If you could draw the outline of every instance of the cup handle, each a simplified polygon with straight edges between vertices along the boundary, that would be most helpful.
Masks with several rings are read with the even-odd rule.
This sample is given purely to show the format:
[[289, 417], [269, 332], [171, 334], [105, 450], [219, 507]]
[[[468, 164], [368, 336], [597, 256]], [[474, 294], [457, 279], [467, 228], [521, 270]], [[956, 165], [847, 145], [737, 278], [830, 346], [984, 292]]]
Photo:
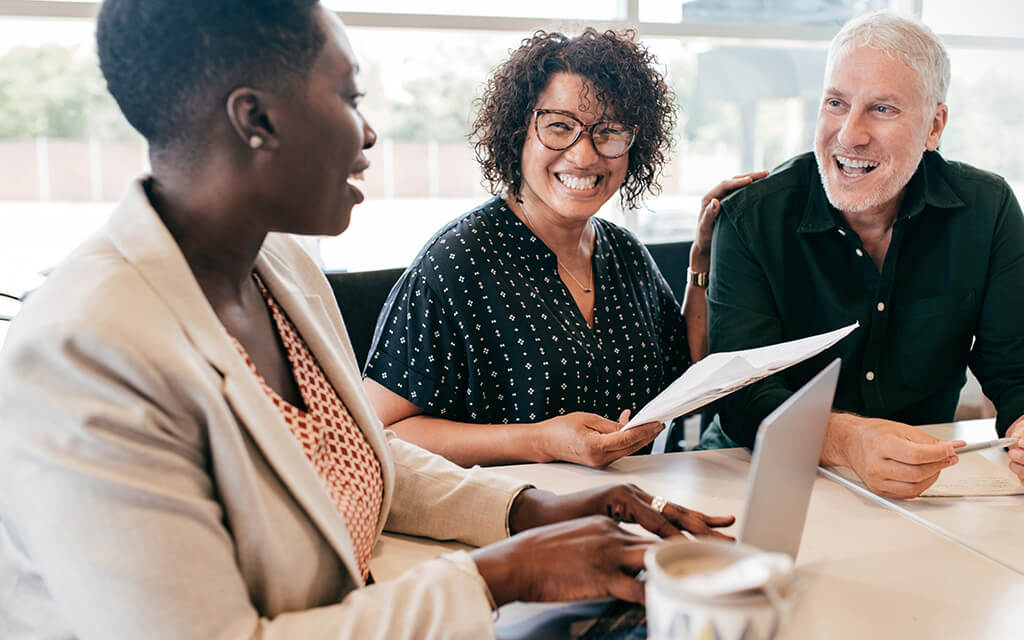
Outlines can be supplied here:
[[782, 621], [790, 612], [796, 603], [798, 596], [803, 590], [803, 585], [799, 580], [795, 579], [790, 582], [788, 597], [783, 597], [773, 583], [768, 583], [762, 586], [762, 590], [765, 594], [773, 608], [775, 616], [768, 638], [773, 639], [775, 638]]

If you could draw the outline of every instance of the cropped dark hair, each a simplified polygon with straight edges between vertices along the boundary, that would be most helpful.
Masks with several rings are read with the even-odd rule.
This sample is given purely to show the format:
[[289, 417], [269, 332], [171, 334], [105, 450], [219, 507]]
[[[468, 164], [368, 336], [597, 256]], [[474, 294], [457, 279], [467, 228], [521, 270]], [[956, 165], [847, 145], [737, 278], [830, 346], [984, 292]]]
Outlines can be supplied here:
[[184, 143], [188, 147], [199, 143], [204, 126], [223, 104], [230, 91], [241, 86], [285, 91], [300, 86], [327, 39], [315, 20], [318, 0], [104, 0], [99, 13], [96, 34], [100, 64], [108, 89], [131, 125], [155, 148]]
[[532, 114], [540, 94], [547, 86], [552, 75], [561, 72], [579, 75], [593, 86], [593, 101], [611, 111], [614, 117], [625, 124], [637, 126], [636, 140], [630, 150], [627, 173], [619, 193], [625, 207], [636, 208], [646, 193], [657, 195], [660, 191], [658, 179], [671, 146], [676, 117], [673, 93], [658, 70], [656, 57], [637, 42], [633, 31], [598, 31], [589, 28], [572, 39], [560, 33], [539, 31], [522, 43], [491, 77], [481, 98], [477, 101], [478, 113], [469, 137], [475, 148], [476, 157], [493, 194], [505, 189], [517, 198], [522, 188], [521, 156]]

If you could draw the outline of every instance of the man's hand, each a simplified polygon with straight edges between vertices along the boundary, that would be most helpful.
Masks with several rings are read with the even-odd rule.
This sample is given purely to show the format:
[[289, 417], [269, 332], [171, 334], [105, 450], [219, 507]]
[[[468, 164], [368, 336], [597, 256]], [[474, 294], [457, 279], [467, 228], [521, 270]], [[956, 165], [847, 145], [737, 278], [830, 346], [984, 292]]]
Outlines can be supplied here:
[[1024, 415], [1012, 424], [1006, 433], [1007, 437], [1016, 437], [1022, 439], [1015, 445], [1009, 447], [1008, 452], [1010, 459], [1009, 467], [1012, 472], [1016, 474], [1023, 484], [1024, 482]]
[[576, 412], [546, 420], [540, 423], [542, 457], [550, 461], [567, 461], [598, 468], [602, 468], [622, 457], [635, 452], [652, 442], [665, 427], [659, 423], [648, 423], [623, 432], [619, 430], [628, 421], [629, 411], [624, 411], [618, 423], [590, 413]]
[[606, 515], [619, 522], [637, 523], [649, 531], [662, 537], [679, 536], [683, 530], [699, 536], [709, 536], [731, 540], [733, 538], [712, 529], [729, 526], [736, 520], [733, 516], [710, 516], [667, 501], [661, 513], [651, 506], [653, 496], [632, 484], [618, 484], [562, 495], [536, 489], [529, 489], [521, 493], [511, 509], [509, 519], [510, 529], [515, 532], [566, 520], [592, 515]]
[[883, 497], [904, 499], [918, 496], [934, 483], [942, 470], [957, 463], [958, 458], [952, 449], [964, 445], [964, 441], [942, 441], [906, 424], [881, 419], [867, 418], [850, 414], [833, 413], [829, 426], [822, 458], [823, 463], [847, 466], [853, 469], [870, 490]]

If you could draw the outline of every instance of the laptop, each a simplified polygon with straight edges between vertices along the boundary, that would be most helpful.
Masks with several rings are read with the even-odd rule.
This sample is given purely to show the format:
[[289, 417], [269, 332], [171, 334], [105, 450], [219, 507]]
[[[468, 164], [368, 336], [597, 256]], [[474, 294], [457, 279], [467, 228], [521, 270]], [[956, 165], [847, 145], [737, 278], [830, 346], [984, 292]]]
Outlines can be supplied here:
[[795, 560], [799, 548], [812, 489], [815, 478], [840, 370], [840, 359], [836, 359], [764, 419], [757, 434], [750, 472], [744, 509], [738, 541], [763, 550], [786, 553]]

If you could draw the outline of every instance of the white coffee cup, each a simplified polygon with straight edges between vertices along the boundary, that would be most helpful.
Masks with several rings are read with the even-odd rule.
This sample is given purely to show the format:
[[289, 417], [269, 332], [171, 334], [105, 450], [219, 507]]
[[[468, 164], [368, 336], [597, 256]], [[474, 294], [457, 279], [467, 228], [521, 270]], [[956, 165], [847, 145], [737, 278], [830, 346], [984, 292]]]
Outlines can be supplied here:
[[649, 639], [664, 640], [702, 640], [706, 638], [719, 638], [723, 640], [766, 640], [774, 636], [797, 592], [792, 583], [793, 573], [777, 577], [773, 586], [711, 596], [698, 594], [684, 588], [680, 579], [697, 574], [709, 574], [726, 569], [736, 563], [762, 553], [758, 549], [745, 545], [714, 540], [693, 541], [679, 539], [662, 542], [645, 553], [647, 630]]

